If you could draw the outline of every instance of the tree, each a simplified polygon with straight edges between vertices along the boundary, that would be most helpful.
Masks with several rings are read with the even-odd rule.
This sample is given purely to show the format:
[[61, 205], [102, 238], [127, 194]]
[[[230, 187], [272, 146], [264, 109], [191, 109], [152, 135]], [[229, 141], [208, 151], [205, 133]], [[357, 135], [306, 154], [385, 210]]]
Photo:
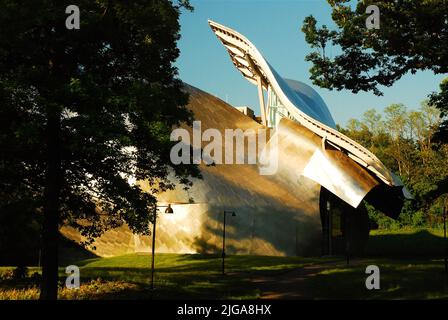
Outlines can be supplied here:
[[[58, 227], [64, 223], [75, 227], [91, 241], [106, 230], [126, 223], [133, 232], [147, 234], [153, 217], [148, 209], [156, 204], [156, 193], [171, 188], [178, 182], [187, 187], [191, 185], [191, 177], [200, 177], [198, 167], [172, 164], [168, 156], [173, 143], [169, 138], [172, 127], [193, 121], [192, 114], [186, 107], [188, 96], [182, 90], [182, 82], [176, 78], [177, 70], [172, 64], [179, 54], [176, 43], [179, 38], [178, 18], [182, 7], [190, 8], [187, 0], [180, 2], [140, 0], [126, 2], [113, 0], [77, 1], [80, 12], [80, 29], [66, 29], [66, 4], [45, 0], [34, 1], [24, 4], [19, 1], [0, 1], [0, 148], [4, 151], [0, 160], [0, 195], [8, 194], [25, 195], [35, 203], [34, 214], [43, 214], [42, 235], [42, 268], [43, 276], [41, 299], [56, 299], [58, 264], [57, 249]], [[133, 179], [149, 182], [150, 192], [144, 192], [138, 183], [132, 183]]]
[[39, 204], [33, 202], [34, 199], [32, 195], [21, 192], [20, 194], [15, 193], [9, 194], [0, 194], [0, 265], [6, 265], [25, 266], [38, 263], [39, 255], [40, 232], [41, 226], [40, 215], [34, 214], [33, 208], [36, 208]]
[[[437, 74], [443, 74], [448, 72], [448, 25], [447, 21], [448, 7], [448, 1], [442, 0], [417, 1], [411, 0], [372, 0], [358, 1], [353, 9], [349, 0], [327, 0], [332, 9], [332, 18], [338, 29], [334, 31], [328, 31], [327, 27], [318, 28], [316, 19], [312, 16], [306, 17], [302, 29], [305, 34], [306, 41], [317, 50], [307, 56], [307, 60], [313, 63], [311, 70], [311, 78], [316, 85], [331, 89], [348, 89], [355, 93], [359, 91], [372, 91], [376, 94], [380, 95], [379, 85], [390, 86], [408, 72], [414, 73], [418, 70], [431, 70]], [[380, 29], [366, 29], [366, 20], [369, 15], [365, 11], [369, 5], [377, 5], [380, 11]], [[342, 53], [332, 58], [322, 53], [322, 49], [329, 45], [337, 46]], [[315, 41], [316, 37], [323, 41]]]
[[[382, 95], [381, 86], [391, 86], [404, 75], [409, 72], [413, 74], [420, 70], [430, 70], [437, 74], [448, 74], [448, 0], [428, 0], [424, 1], [404, 0], [367, 0], [354, 2], [347, 0], [327, 0], [332, 9], [332, 18], [336, 25], [336, 30], [329, 30], [326, 26], [318, 27], [316, 19], [312, 16], [305, 17], [302, 30], [305, 34], [305, 39], [315, 50], [305, 58], [313, 64], [310, 70], [312, 83], [324, 88], [340, 90], [345, 89], [356, 93], [360, 91], [371, 91], [377, 95]], [[433, 93], [430, 97], [430, 104], [438, 108], [442, 113], [442, 117], [448, 117], [448, 81], [443, 81], [439, 93]], [[380, 12], [380, 24], [378, 29], [366, 27], [366, 19], [370, 16], [365, 10], [371, 5], [377, 6]], [[445, 119], [440, 125], [437, 136], [441, 142], [448, 143], [448, 120]], [[448, 191], [448, 178], [440, 181], [437, 195]], [[325, 49], [329, 46], [334, 46], [339, 54], [333, 57], [326, 56]], [[398, 139], [395, 143], [402, 143]]]
[[[445, 154], [445, 159], [444, 167], [447, 168], [446, 161], [448, 157], [448, 77], [441, 82], [439, 92], [433, 92], [430, 96], [429, 103], [434, 106], [438, 108], [441, 112], [441, 116], [443, 120], [434, 136], [435, 140], [443, 144], [440, 148], [442, 149]], [[448, 194], [448, 178], [439, 180], [437, 184], [437, 188], [435, 188], [428, 193], [427, 198], [434, 199], [443, 194]]]
[[375, 109], [369, 109], [364, 113], [363, 118], [363, 122], [367, 127], [370, 132], [372, 132], [372, 134], [377, 135], [384, 131], [384, 123], [382, 119], [382, 115], [378, 113]]
[[441, 82], [440, 87], [440, 92], [433, 92], [430, 96], [429, 103], [439, 109], [441, 113], [441, 117], [445, 120], [440, 124], [438, 132], [436, 134], [436, 139], [441, 142], [448, 143], [448, 77]]
[[407, 225], [436, 224], [440, 221], [441, 203], [428, 196], [437, 186], [442, 181], [448, 177], [448, 168], [445, 163], [448, 156], [448, 145], [442, 145], [435, 141], [432, 137], [441, 120], [437, 109], [424, 100], [419, 110], [409, 111], [401, 104], [393, 104], [385, 108], [383, 121], [382, 115], [371, 110], [365, 111], [361, 121], [350, 118], [346, 129], [340, 129], [343, 133], [360, 142], [378, 156], [391, 170], [400, 175], [406, 186], [414, 196], [414, 202], [406, 202], [398, 222], [394, 222], [386, 218], [372, 207], [368, 207], [370, 216], [382, 226]]

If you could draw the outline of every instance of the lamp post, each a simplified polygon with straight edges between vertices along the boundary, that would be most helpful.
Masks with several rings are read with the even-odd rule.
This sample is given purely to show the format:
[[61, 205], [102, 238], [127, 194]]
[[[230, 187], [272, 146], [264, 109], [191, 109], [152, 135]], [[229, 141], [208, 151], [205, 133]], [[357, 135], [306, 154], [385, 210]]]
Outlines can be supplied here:
[[347, 224], [346, 226], [347, 230], [345, 230], [346, 232], [346, 236], [345, 251], [347, 256], [346, 259], [347, 265], [351, 264], [350, 263], [350, 245], [351, 227], [351, 217], [346, 213]]
[[166, 207], [165, 212], [165, 214], [173, 214], [173, 209], [172, 209], [170, 204], [169, 204], [165, 206], [163, 205], [156, 205], [154, 206], [153, 217], [153, 221], [152, 242], [152, 250], [151, 271], [151, 281], [150, 288], [154, 290], [154, 273], [155, 267], [154, 269], [155, 255], [155, 243], [156, 229], [157, 213], [157, 209], [162, 207]]
[[234, 218], [236, 215], [234, 211], [228, 211], [224, 210], [223, 223], [223, 228], [222, 247], [222, 275], [225, 275], [225, 243], [226, 231], [225, 233], [226, 227], [226, 214], [229, 213], [229, 214], [231, 213]]
[[333, 252], [332, 247], [332, 219], [331, 204], [329, 200], [327, 200], [326, 205], [327, 212], [328, 218], [328, 253], [331, 257]]
[[345, 237], [346, 243], [346, 264], [349, 265], [350, 261], [350, 237], [351, 227], [350, 229], [351, 220], [348, 212], [346, 212], [345, 216], [346, 222], [345, 220], [346, 228], [345, 233], [346, 233]]

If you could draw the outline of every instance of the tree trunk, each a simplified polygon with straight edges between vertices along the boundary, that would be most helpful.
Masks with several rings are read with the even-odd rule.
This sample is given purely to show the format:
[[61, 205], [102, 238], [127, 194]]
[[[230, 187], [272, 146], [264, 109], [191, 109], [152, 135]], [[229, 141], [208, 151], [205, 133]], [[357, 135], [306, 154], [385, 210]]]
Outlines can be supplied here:
[[58, 278], [58, 230], [59, 208], [59, 201], [61, 185], [61, 168], [60, 145], [60, 118], [61, 116], [59, 112], [49, 112], [47, 126], [47, 142], [47, 158], [46, 179], [45, 192], [44, 219], [42, 229], [42, 278], [40, 300], [57, 300]]

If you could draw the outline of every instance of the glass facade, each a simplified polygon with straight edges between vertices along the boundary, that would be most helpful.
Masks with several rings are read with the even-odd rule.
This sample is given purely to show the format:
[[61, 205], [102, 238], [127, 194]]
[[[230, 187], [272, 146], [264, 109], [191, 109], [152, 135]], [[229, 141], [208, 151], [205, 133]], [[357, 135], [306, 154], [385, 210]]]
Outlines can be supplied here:
[[268, 126], [271, 128], [276, 128], [281, 118], [284, 117], [292, 118], [287, 110], [270, 86], [268, 88], [268, 95], [267, 114], [267, 118]]

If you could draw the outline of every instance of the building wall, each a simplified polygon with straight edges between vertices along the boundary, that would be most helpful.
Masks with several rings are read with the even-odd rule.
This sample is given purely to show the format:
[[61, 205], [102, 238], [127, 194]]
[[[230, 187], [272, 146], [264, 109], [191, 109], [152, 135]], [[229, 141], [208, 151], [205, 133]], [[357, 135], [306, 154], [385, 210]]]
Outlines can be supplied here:
[[[319, 206], [319, 197], [320, 185], [309, 179], [302, 176], [293, 177], [293, 181], [284, 178], [284, 171], [281, 176], [260, 175], [257, 164], [217, 164], [213, 166], [201, 165], [203, 179], [194, 181], [193, 186], [188, 192], [180, 188], [161, 194], [158, 199], [162, 203], [188, 202], [191, 197], [195, 204], [185, 204], [173, 205], [174, 214], [159, 214], [157, 223], [156, 252], [197, 253], [217, 253], [221, 252], [223, 210], [231, 210], [236, 212], [236, 217], [227, 214], [226, 233], [226, 246], [228, 254], [287, 255], [320, 254], [322, 236]], [[186, 85], [186, 89], [190, 94], [189, 108], [194, 112], [196, 121], [200, 119], [203, 131], [209, 128], [215, 128], [224, 133], [224, 129], [261, 130], [262, 126], [221, 100], [196, 88]], [[137, 252], [149, 252], [151, 248], [150, 237], [133, 235], [126, 226], [106, 233], [94, 243], [95, 253], [101, 256], [109, 256]], [[82, 240], [76, 231], [65, 227], [62, 232], [71, 239]]]

